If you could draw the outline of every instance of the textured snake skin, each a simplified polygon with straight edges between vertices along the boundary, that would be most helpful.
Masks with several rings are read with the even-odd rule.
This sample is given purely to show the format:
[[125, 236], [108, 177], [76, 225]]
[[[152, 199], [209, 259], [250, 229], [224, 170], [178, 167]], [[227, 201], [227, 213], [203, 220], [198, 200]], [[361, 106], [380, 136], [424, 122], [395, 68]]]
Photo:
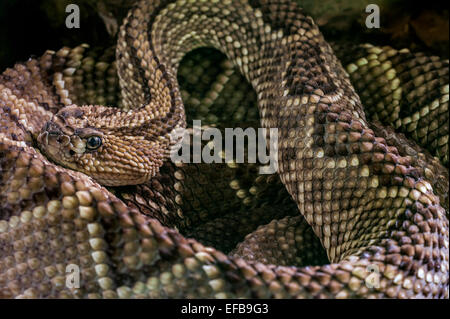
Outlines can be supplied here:
[[[423, 297], [448, 298], [448, 170], [439, 162], [448, 163], [448, 61], [387, 48], [364, 46], [341, 52], [346, 72], [312, 21], [294, 4], [285, 0], [179, 1], [145, 1], [137, 2], [122, 25], [116, 50], [97, 51], [84, 46], [50, 52], [4, 71], [0, 80], [0, 298], [82, 297], [87, 298], [246, 297], [279, 298]], [[192, 119], [203, 119], [203, 125], [217, 127], [278, 127], [279, 174], [258, 175], [259, 164], [176, 164], [167, 159], [171, 142], [167, 136], [173, 128], [185, 126]], [[179, 63], [186, 53], [202, 46], [213, 46], [227, 55], [228, 61], [215, 52], [208, 63], [195, 50], [180, 67]], [[73, 264], [80, 268], [80, 287], [67, 286], [67, 266]], [[91, 136], [100, 136], [101, 146], [89, 151]], [[376, 269], [379, 283], [372, 285], [370, 269]], [[250, 84], [243, 84], [233, 65], [244, 75]], [[361, 94], [364, 105], [350, 83], [350, 77]], [[179, 90], [176, 75], [184, 86]], [[191, 71], [195, 65], [202, 75]]]

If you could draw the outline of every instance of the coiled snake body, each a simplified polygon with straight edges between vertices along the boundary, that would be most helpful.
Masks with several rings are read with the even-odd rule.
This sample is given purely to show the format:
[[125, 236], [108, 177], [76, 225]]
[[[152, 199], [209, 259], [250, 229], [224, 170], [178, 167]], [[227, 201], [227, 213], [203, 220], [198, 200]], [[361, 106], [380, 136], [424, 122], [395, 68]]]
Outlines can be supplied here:
[[[394, 106], [389, 112], [381, 112], [376, 119], [412, 133], [418, 145], [377, 122], [370, 122], [346, 72], [315, 25], [293, 2], [282, 0], [142, 1], [133, 6], [121, 27], [116, 53], [116, 65], [84, 59], [85, 47], [50, 52], [5, 71], [0, 78], [0, 297], [86, 297], [90, 298], [171, 297], [191, 298], [198, 297], [323, 297], [443, 297], [448, 298], [448, 171], [422, 147], [447, 163], [448, 117], [435, 120], [438, 111], [448, 106], [448, 62], [420, 56], [411, 64], [401, 62], [404, 52], [366, 47], [369, 57], [399, 57], [398, 64], [432, 75], [412, 84], [428, 83], [424, 90], [411, 90], [411, 116], [402, 121], [398, 94], [382, 96]], [[170, 131], [186, 125], [184, 107], [176, 76], [181, 59], [188, 52], [203, 45], [220, 49], [247, 79], [256, 92], [262, 128], [278, 128], [279, 177], [293, 201], [272, 201], [273, 190], [263, 187], [276, 177], [258, 176], [251, 185], [241, 186], [233, 178], [249, 173], [226, 163], [221, 170], [206, 164], [196, 166], [170, 163], [167, 159], [171, 144]], [[214, 242], [215, 230], [236, 227], [236, 232], [256, 226], [255, 217], [262, 225], [236, 246], [222, 242], [225, 253], [180, 235], [180, 231], [205, 243]], [[108, 97], [108, 88], [120, 85], [121, 108], [78, 104], [111, 102], [99, 95], [90, 96], [89, 74], [98, 74], [95, 85]], [[66, 266], [74, 264], [80, 268], [80, 287], [66, 285]], [[348, 72], [357, 74], [364, 66], [375, 67], [373, 62], [352, 64]], [[193, 219], [205, 220], [206, 214], [215, 221], [190, 229]], [[227, 199], [240, 197], [243, 210]], [[226, 174], [233, 174], [230, 193]], [[376, 285], [369, 280], [376, 268]], [[251, 213], [239, 215], [238, 210], [246, 211], [255, 208]], [[208, 193], [209, 201], [195, 192]], [[110, 74], [117, 68], [119, 80]], [[224, 210], [233, 212], [221, 217]]]

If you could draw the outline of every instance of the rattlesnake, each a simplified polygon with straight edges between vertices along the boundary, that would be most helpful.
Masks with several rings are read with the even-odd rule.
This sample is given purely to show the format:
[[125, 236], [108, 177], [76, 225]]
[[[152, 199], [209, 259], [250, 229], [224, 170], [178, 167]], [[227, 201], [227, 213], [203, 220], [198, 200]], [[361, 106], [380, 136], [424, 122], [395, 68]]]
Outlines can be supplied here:
[[[211, 297], [340, 297], [448, 297], [448, 172], [432, 154], [447, 162], [448, 122], [448, 90], [448, 62], [387, 48], [363, 46], [357, 50], [363, 57], [347, 69], [351, 75], [372, 74], [375, 78], [390, 68], [394, 73], [379, 81], [369, 81], [368, 89], [377, 122], [370, 122], [346, 72], [315, 25], [294, 3], [283, 0], [142, 1], [131, 9], [120, 30], [115, 64], [107, 51], [97, 64], [84, 45], [73, 49], [65, 48], [7, 69], [0, 77], [0, 211], [0, 297], [85, 297], [89, 298], [172, 297], [188, 298]], [[255, 176], [255, 165], [241, 168], [233, 163], [209, 165], [176, 164], [167, 160], [170, 143], [169, 132], [186, 124], [183, 102], [175, 74], [184, 54], [203, 45], [221, 49], [255, 89], [262, 126], [279, 128], [279, 176]], [[405, 80], [411, 92], [407, 97], [417, 103], [402, 104], [395, 86], [391, 94], [379, 89], [397, 79]], [[80, 287], [66, 285], [67, 265], [77, 265], [80, 270]], [[221, 237], [222, 233], [235, 232], [240, 236], [258, 225], [262, 225], [238, 244]], [[110, 104], [117, 100], [116, 86], [120, 86], [120, 109], [101, 106], [75, 106], [92, 103]], [[410, 132], [421, 147], [384, 124]], [[379, 282], [375, 285], [365, 282], [375, 268]], [[409, 82], [404, 69], [412, 69], [417, 81]], [[380, 109], [385, 101], [393, 108]], [[207, 96], [204, 105], [215, 96]], [[217, 243], [216, 249], [206, 245]]]

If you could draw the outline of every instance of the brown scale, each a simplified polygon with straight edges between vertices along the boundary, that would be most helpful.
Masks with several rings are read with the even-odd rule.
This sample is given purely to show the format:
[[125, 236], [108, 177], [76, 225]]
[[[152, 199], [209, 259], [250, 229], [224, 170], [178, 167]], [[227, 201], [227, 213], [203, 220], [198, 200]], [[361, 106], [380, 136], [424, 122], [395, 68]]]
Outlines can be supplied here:
[[[448, 190], [437, 187], [446, 177], [414, 143], [411, 149], [401, 147], [402, 139], [375, 127], [369, 128], [361, 105], [343, 70], [313, 25], [297, 8], [285, 1], [252, 1], [252, 7], [243, 7], [243, 1], [192, 6], [176, 5], [168, 11], [164, 10], [168, 1], [142, 1], [129, 15], [124, 28], [133, 41], [119, 41], [118, 53], [123, 103], [124, 108], [135, 108], [150, 98], [141, 89], [148, 84], [159, 86], [153, 89], [164, 110], [162, 116], [170, 119], [164, 129], [174, 125], [181, 104], [172, 104], [180, 95], [178, 91], [164, 91], [164, 85], [175, 85], [172, 61], [182, 58], [180, 52], [172, 50], [160, 60], [150, 55], [163, 53], [162, 43], [179, 48], [184, 52], [203, 44], [213, 28], [218, 30], [220, 46], [251, 82], [257, 91], [263, 127], [280, 125], [280, 177], [311, 229], [307, 228], [299, 215], [263, 225], [240, 246], [252, 259], [272, 262], [274, 256], [282, 257], [280, 264], [300, 266], [292, 267], [258, 263], [225, 254], [182, 235], [145, 214], [151, 208], [154, 217], [164, 216], [161, 223], [168, 225], [180, 224], [173, 199], [175, 192], [165, 187], [168, 180], [174, 181], [175, 172], [162, 169], [161, 174], [170, 174], [169, 179], [163, 176], [130, 190], [103, 188], [86, 175], [62, 168], [50, 162], [33, 148], [13, 140], [10, 130], [20, 126], [9, 125], [0, 131], [1, 211], [10, 210], [0, 222], [0, 296], [25, 298], [48, 297], [126, 298], [135, 297], [278, 297], [401, 297], [448, 297], [448, 218], [437, 197], [446, 198]], [[282, 47], [293, 41], [320, 41], [324, 48], [321, 66], [330, 65], [330, 71], [322, 76], [319, 69], [311, 70], [311, 76], [331, 79], [340, 90], [341, 98], [308, 85], [309, 94], [300, 96], [284, 95], [281, 68], [285, 68]], [[189, 29], [209, 33], [186, 42], [166, 41], [164, 28], [177, 28], [175, 12], [206, 11], [251, 29], [250, 39], [221, 24], [199, 18]], [[83, 63], [74, 62], [75, 69], [85, 64], [85, 74], [78, 73], [68, 90], [75, 91], [86, 81], [91, 92], [85, 99], [102, 94], [102, 82], [94, 81], [92, 60], [86, 59]], [[65, 266], [70, 263], [81, 265], [82, 289], [65, 288]], [[369, 264], [380, 269], [381, 289], [368, 288], [364, 282]], [[49, 69], [54, 62], [59, 72], [64, 61], [83, 61], [83, 49], [77, 53], [61, 52], [68, 60], [49, 59], [43, 64]], [[245, 194], [258, 179], [244, 173], [243, 180], [229, 186], [238, 195]], [[217, 227], [219, 234], [207, 222], [199, 226], [201, 238], [207, 242], [228, 230], [223, 226]], [[145, 44], [147, 23], [154, 23], [160, 41], [152, 48]], [[280, 33], [284, 18], [292, 33], [307, 31], [297, 40]], [[191, 195], [190, 200], [208, 205], [214, 202], [202, 192], [200, 198]], [[261, 254], [260, 247], [279, 247], [283, 254]], [[272, 9], [275, 15], [261, 20], [257, 7]], [[6, 89], [0, 97], [2, 104], [17, 102]], [[205, 179], [204, 168], [188, 178], [201, 184]], [[216, 223], [227, 223], [231, 216], [217, 216]], [[247, 61], [235, 41], [247, 47]], [[282, 188], [276, 197], [291, 199]], [[326, 250], [319, 250], [319, 242], [311, 240], [313, 232]], [[262, 201], [271, 191], [271, 187], [262, 189]], [[135, 53], [140, 59], [129, 59], [124, 52]], [[323, 266], [325, 251], [332, 264]], [[146, 74], [143, 60], [154, 74]], [[192, 217], [202, 206], [193, 205]], [[125, 200], [129, 206], [117, 199], [113, 192]], [[157, 73], [163, 62], [166, 72]], [[225, 189], [226, 184], [213, 181]], [[311, 263], [317, 266], [302, 268]]]
[[[437, 57], [428, 57], [420, 53], [414, 54], [407, 50], [396, 50], [390, 47], [376, 47], [369, 45], [364, 45], [351, 50], [358, 52], [352, 55], [357, 59], [357, 63], [348, 63], [347, 69], [357, 88], [362, 91], [361, 97], [366, 106], [366, 111], [373, 119], [381, 121], [385, 125], [391, 126], [411, 138], [434, 155], [440, 158], [445, 165], [448, 161], [448, 60], [442, 60]], [[348, 62], [350, 62], [345, 54], [337, 54]], [[363, 76], [368, 79], [362, 81]], [[346, 49], [337, 52], [346, 52]]]

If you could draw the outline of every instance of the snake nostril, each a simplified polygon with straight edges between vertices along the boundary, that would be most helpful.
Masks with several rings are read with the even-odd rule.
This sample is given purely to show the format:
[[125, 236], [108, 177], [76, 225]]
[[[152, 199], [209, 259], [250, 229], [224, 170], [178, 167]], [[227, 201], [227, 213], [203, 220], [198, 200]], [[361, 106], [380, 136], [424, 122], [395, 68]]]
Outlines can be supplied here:
[[53, 122], [47, 122], [46, 127], [46, 131], [48, 132], [49, 136], [58, 137], [58, 140], [62, 135], [62, 134], [61, 130], [59, 126], [54, 124]]

